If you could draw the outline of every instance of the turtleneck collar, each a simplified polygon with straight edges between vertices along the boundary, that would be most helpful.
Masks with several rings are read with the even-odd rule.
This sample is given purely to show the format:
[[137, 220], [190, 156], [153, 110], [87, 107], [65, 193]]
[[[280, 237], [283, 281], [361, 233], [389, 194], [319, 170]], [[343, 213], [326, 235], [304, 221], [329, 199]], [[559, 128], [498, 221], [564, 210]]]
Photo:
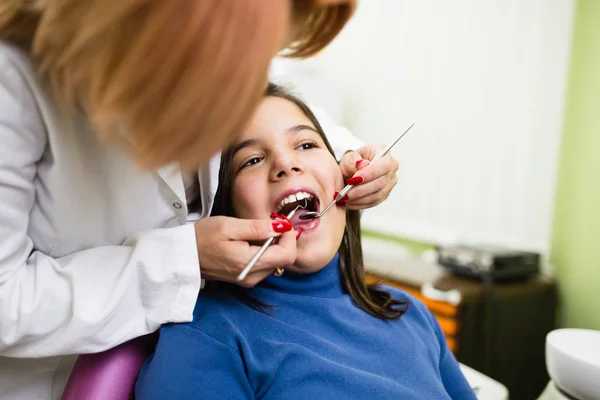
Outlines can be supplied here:
[[341, 282], [339, 263], [340, 260], [339, 253], [336, 253], [333, 259], [324, 267], [316, 272], [308, 273], [297, 273], [285, 271], [283, 275], [278, 277], [272, 275], [256, 286], [256, 289], [264, 289], [288, 294], [304, 296], [328, 298], [341, 297], [344, 293]]

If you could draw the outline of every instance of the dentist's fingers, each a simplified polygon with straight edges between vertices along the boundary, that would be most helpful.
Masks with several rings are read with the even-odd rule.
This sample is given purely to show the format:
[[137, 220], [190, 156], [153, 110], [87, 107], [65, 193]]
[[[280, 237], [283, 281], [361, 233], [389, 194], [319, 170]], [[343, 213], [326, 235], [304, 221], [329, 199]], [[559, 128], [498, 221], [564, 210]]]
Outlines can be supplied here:
[[386, 195], [381, 191], [364, 197], [355, 201], [350, 201], [344, 202], [341, 206], [348, 210], [361, 210], [370, 208], [378, 205], [387, 199], [387, 195]]
[[375, 180], [382, 177], [395, 175], [398, 169], [398, 162], [388, 153], [387, 155], [376, 161], [365, 166], [358, 171], [350, 178], [346, 180], [346, 184], [364, 184]]
[[293, 228], [289, 220], [277, 219], [273, 220], [259, 219], [252, 220], [248, 219], [241, 219], [226, 217], [221, 217], [226, 219], [226, 225], [227, 235], [230, 240], [259, 241], [278, 236], [282, 233], [292, 230]]
[[[285, 267], [294, 263], [296, 259], [296, 232], [292, 230], [283, 234], [271, 244], [257, 262], [254, 267], [255, 270], [273, 270], [278, 267]], [[259, 245], [252, 245], [249, 249], [249, 254], [251, 254], [251, 258], [257, 253], [261, 246]], [[250, 260], [249, 258], [246, 262]]]
[[[296, 256], [295, 241], [290, 241], [288, 237], [295, 238], [295, 234], [290, 223], [282, 220], [248, 220], [226, 217], [211, 217], [198, 221], [195, 225], [196, 242], [201, 276], [205, 279], [237, 283], [237, 277], [261, 246], [252, 246], [247, 242], [262, 243], [270, 237], [281, 235], [287, 237], [272, 245], [265, 253], [254, 268], [259, 270], [266, 269], [266, 265], [274, 265], [273, 268], [293, 262]], [[283, 235], [279, 231], [288, 231]], [[253, 284], [259, 282], [254, 279]], [[266, 261], [262, 258], [266, 256]]]
[[339, 164], [342, 171], [342, 175], [347, 178], [346, 183], [354, 186], [344, 203], [339, 205], [351, 209], [366, 209], [377, 205], [387, 199], [391, 191], [397, 183], [396, 173], [398, 169], [398, 161], [389, 153], [375, 162], [370, 162], [386, 147], [383, 145], [367, 145], [355, 151], [352, 151], [345, 154]]
[[362, 155], [356, 151], [349, 151], [343, 156], [339, 163], [339, 166], [342, 172], [342, 176], [346, 179], [353, 176], [358, 170], [362, 163], [363, 164], [368, 163], [364, 160]]
[[[273, 273], [276, 268], [281, 267], [285, 268], [295, 262], [296, 258], [296, 232], [291, 231], [283, 234], [272, 244], [267, 249], [244, 280], [237, 283], [244, 287], [253, 287], [267, 277]], [[245, 262], [247, 263], [259, 250], [261, 246], [249, 246], [249, 252], [250, 258]]]
[[391, 176], [386, 176], [378, 178], [371, 182], [355, 186], [348, 194], [348, 198], [345, 202], [345, 208], [350, 209], [364, 209], [376, 206], [377, 205], [386, 200], [398, 181], [397, 177], [395, 175]]

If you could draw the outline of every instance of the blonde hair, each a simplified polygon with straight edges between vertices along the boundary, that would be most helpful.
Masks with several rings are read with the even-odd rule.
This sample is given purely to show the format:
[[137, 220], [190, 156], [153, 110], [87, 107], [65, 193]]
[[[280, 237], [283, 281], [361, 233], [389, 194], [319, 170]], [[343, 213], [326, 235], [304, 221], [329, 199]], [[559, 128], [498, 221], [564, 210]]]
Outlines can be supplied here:
[[[175, 160], [185, 169], [195, 168], [231, 141], [243, 128], [261, 98], [267, 82], [267, 73], [270, 60], [285, 45], [284, 38], [290, 38], [287, 57], [306, 57], [319, 51], [335, 38], [354, 11], [355, 0], [349, 0], [323, 8], [308, 0], [287, 1], [274, 0], [0, 0], [0, 38], [17, 44], [30, 53], [42, 77], [48, 81], [58, 100], [84, 112], [95, 127], [101, 139], [128, 149], [142, 166], [152, 169]], [[290, 25], [295, 33], [291, 38], [287, 36]]]

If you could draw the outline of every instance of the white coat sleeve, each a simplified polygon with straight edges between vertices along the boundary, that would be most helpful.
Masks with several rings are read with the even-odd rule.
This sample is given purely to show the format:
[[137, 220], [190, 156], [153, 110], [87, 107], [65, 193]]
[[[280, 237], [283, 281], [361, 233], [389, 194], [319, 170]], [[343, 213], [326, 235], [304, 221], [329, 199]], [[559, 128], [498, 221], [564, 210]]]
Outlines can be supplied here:
[[0, 356], [30, 358], [101, 351], [138, 336], [153, 332], [163, 323], [190, 321], [200, 285], [199, 263], [193, 225], [142, 232], [120, 245], [92, 248], [60, 258], [53, 258], [37, 250], [28, 234], [29, 215], [35, 200], [34, 182], [36, 178], [37, 164], [47, 145], [47, 137], [29, 86], [17, 67], [5, 58], [0, 57]]
[[356, 150], [365, 145], [362, 141], [353, 135], [347, 128], [335, 123], [325, 112], [322, 108], [317, 107], [310, 105], [311, 110], [321, 125], [335, 154], [338, 163], [346, 152]]

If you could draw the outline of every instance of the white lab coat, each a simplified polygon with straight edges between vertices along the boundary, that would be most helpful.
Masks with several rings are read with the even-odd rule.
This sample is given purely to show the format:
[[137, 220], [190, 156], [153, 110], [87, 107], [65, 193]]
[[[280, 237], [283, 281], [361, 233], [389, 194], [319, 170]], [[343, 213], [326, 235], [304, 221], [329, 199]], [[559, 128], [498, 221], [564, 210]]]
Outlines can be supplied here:
[[[197, 294], [201, 286], [193, 220], [209, 216], [217, 186], [219, 157], [214, 157], [199, 173], [202, 210], [200, 216], [188, 215], [182, 177], [176, 165], [163, 168], [156, 173], [140, 173], [130, 159], [116, 150], [100, 144], [84, 119], [65, 118], [36, 77], [27, 56], [5, 43], [0, 42], [0, 400], [59, 399], [77, 354], [102, 351], [135, 337], [155, 331], [164, 323], [190, 321]], [[347, 131], [320, 116], [321, 121], [338, 156], [363, 144]]]

